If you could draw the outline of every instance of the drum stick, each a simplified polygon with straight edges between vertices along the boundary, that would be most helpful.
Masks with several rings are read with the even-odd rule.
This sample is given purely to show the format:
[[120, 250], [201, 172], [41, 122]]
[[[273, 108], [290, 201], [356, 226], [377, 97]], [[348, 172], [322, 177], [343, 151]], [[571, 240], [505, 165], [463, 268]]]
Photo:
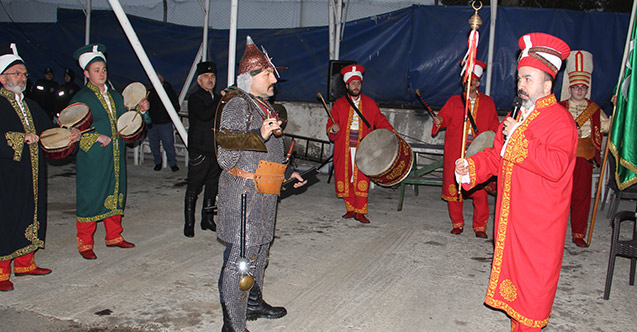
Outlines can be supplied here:
[[329, 110], [323, 97], [320, 92], [317, 92], [317, 98], [319, 98], [321, 100], [325, 110], [327, 113], [329, 117], [332, 121], [333, 123], [337, 123], [336, 122], [329, 111]]
[[[135, 107], [136, 113], [133, 118], [132, 120], [133, 122], [136, 118], [138, 114], [139, 115], [140, 114], [139, 105], [138, 103]], [[148, 99], [148, 98], [150, 91], [147, 91], [146, 95], [145, 96], [142, 100], [147, 99]], [[141, 99], [140, 102], [141, 104]]]
[[117, 132], [117, 135], [121, 135], [121, 131], [122, 133], [128, 126], [129, 125], [125, 125], [124, 127]]
[[432, 117], [434, 117], [436, 116], [432, 109], [431, 108], [421, 95], [420, 90], [418, 89], [416, 89], [416, 94], [419, 100], [426, 108], [426, 109]]
[[[49, 134], [42, 136], [40, 136], [40, 139], [51, 137], [57, 135], [56, 133], [51, 133], [53, 134]], [[96, 127], [91, 127], [84, 130], [80, 131], [80, 134], [90, 131], [94, 130], [95, 128]], [[67, 128], [66, 128], [64, 129], [69, 129]], [[64, 128], [63, 126], [62, 128]]]
[[56, 133], [50, 133], [52, 134], [49, 134], [41, 136], [40, 135], [40, 139], [42, 139], [50, 137], [57, 135]]
[[88, 128], [84, 130], [80, 131], [80, 134], [82, 134], [86, 132], [91, 131], [95, 129], [95, 127], [92, 127]]

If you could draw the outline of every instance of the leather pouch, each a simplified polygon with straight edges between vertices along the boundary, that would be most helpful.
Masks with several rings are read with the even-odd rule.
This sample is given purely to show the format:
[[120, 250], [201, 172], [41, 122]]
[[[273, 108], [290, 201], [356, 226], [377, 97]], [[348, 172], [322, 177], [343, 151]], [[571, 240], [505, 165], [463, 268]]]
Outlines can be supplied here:
[[255, 186], [258, 193], [274, 194], [279, 195], [281, 191], [281, 186], [284, 180], [284, 176], [287, 165], [261, 160], [258, 165], [254, 177]]

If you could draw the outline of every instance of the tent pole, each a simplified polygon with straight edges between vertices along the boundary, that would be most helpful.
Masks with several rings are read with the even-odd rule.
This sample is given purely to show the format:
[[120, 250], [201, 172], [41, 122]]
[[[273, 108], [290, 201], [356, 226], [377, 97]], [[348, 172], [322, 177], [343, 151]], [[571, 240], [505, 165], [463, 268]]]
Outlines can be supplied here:
[[187, 77], [182, 87], [179, 97], [179, 105], [181, 105], [185, 99], [187, 93], [189, 89], [196, 72], [197, 65], [200, 61], [201, 63], [202, 55], [203, 44], [201, 44], [199, 49], [194, 59], [190, 69]]
[[237, 35], [238, 8], [238, 0], [231, 0], [231, 13], [230, 17], [229, 38], [228, 61], [228, 69], [227, 86], [232, 86], [235, 82], [235, 71], [236, 57]]
[[86, 17], [85, 36], [85, 45], [91, 44], [90, 43], [90, 38], [91, 18], [91, 6], [92, 8], [91, 0], [87, 0]]
[[108, 0], [120, 24], [153, 86], [157, 92], [171, 119], [183, 141], [185, 146], [188, 144], [187, 133], [180, 119], [156, 73], [149, 59], [127, 17], [119, 1], [120, 0]]
[[206, 0], [206, 5], [204, 11], [203, 37], [202, 57], [202, 61], [207, 61], [208, 59], [207, 51], [208, 47], [208, 40], [209, 20], [210, 0]]
[[487, 68], [485, 94], [490, 96], [492, 77], [492, 68], [494, 53], [494, 48], [496, 27], [498, 0], [492, 0], [490, 8], [490, 24], [488, 48]]

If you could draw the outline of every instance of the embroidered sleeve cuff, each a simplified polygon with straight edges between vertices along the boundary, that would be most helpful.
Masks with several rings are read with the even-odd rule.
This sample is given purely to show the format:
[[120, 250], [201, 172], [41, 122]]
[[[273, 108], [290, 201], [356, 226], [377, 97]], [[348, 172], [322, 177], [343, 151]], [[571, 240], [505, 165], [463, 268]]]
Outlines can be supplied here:
[[14, 150], [14, 154], [13, 159], [15, 161], [20, 161], [23, 149], [25, 143], [24, 139], [26, 134], [19, 132], [6, 132], [5, 136], [8, 145]]
[[467, 160], [469, 168], [469, 173], [468, 175], [470, 179], [470, 184], [469, 182], [470, 188], [471, 188], [477, 184], [477, 180], [476, 167], [475, 163], [471, 158], [467, 159]]
[[97, 140], [100, 134], [98, 133], [83, 133], [80, 139], [80, 147], [84, 152], [88, 152], [89, 150]]
[[[471, 179], [470, 180], [469, 174], [465, 175], [461, 175], [454, 171], [456, 182], [462, 184], [469, 184]], [[464, 165], [465, 167], [469, 166], [469, 165], [465, 159], [464, 161]]]

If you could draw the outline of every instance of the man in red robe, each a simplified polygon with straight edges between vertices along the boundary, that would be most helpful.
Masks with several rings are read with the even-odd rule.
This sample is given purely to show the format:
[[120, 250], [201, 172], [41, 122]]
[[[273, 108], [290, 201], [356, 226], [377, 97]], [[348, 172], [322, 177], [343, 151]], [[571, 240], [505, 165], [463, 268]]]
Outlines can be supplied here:
[[[375, 129], [383, 128], [395, 131], [382, 113], [373, 99], [361, 93], [363, 74], [365, 70], [363, 66], [355, 64], [344, 67], [341, 71], [348, 93], [344, 96], [336, 100], [331, 110], [332, 116], [335, 122], [329, 119], [326, 127], [329, 138], [334, 142], [333, 160], [336, 195], [344, 199], [347, 211], [342, 218], [354, 218], [362, 223], [370, 223], [366, 217], [368, 206], [369, 177], [360, 172], [355, 162], [356, 151], [359, 143], [365, 136]], [[362, 114], [369, 126], [365, 122], [354, 110], [348, 99], [352, 102]]]
[[593, 68], [593, 60], [591, 52], [577, 50], [572, 52], [566, 61], [566, 73], [568, 73], [568, 80], [563, 80], [562, 98], [569, 98], [560, 102], [574, 118], [578, 129], [578, 142], [571, 200], [571, 220], [572, 242], [579, 247], [588, 247], [587, 243], [583, 239], [586, 233], [591, 202], [592, 175], [595, 162], [600, 165], [600, 154], [603, 132], [608, 132], [609, 120], [606, 115], [596, 103], [589, 100], [590, 94], [591, 77]]
[[531, 33], [520, 37], [519, 45], [522, 50], [518, 64], [518, 94], [523, 100], [519, 118], [507, 117], [498, 129], [493, 147], [466, 159], [456, 161], [456, 173], [465, 188], [470, 188], [494, 175], [498, 175], [498, 185], [495, 246], [491, 274], [485, 302], [488, 306], [504, 311], [511, 319], [512, 331], [539, 331], [547, 325], [557, 288], [562, 261], [565, 237], [568, 220], [577, 142], [577, 130], [571, 115], [557, 101], [552, 91], [555, 75], [570, 52], [569, 46], [559, 38], [543, 33]]
[[[497, 113], [493, 100], [488, 96], [479, 92], [480, 80], [487, 65], [477, 59], [470, 80], [469, 95], [469, 113], [472, 118], [465, 128], [464, 114], [465, 110], [466, 92], [450, 97], [441, 110], [433, 120], [432, 135], [436, 135], [440, 129], [446, 128], [443, 161], [442, 199], [447, 201], [449, 214], [453, 225], [452, 234], [461, 234], [464, 226], [463, 207], [463, 198], [472, 198], [474, 207], [473, 228], [477, 237], [487, 238], [486, 229], [489, 214], [488, 195], [482, 185], [458, 195], [458, 186], [455, 181], [454, 176], [455, 161], [461, 156], [463, 129], [467, 131], [465, 148], [469, 147], [474, 138], [486, 131], [495, 131], [499, 124]], [[466, 91], [466, 81], [462, 86]]]

